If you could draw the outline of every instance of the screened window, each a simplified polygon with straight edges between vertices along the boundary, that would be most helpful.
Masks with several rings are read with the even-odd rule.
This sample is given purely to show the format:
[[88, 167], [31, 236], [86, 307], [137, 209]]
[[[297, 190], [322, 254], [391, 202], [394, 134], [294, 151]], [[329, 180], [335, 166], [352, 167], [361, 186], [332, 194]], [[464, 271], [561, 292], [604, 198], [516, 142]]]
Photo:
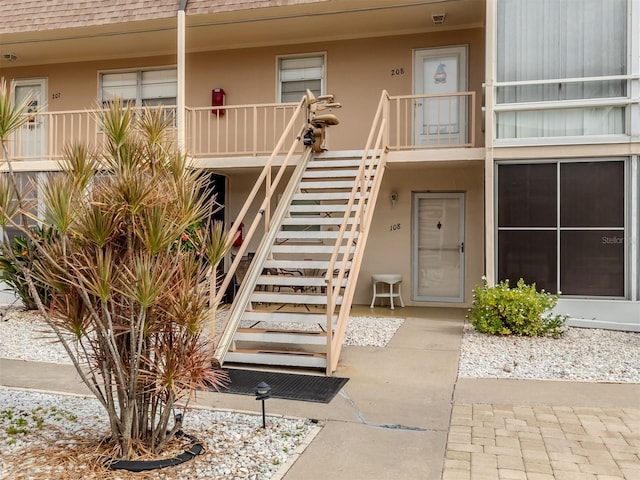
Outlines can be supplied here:
[[[627, 74], [627, 0], [499, 0], [497, 10], [497, 82], [529, 82], [528, 84], [499, 86], [496, 92], [496, 104], [537, 102], [564, 102], [574, 100], [627, 97], [627, 80], [579, 80], [588, 77], [603, 77]], [[625, 106], [618, 105], [594, 106], [587, 108], [538, 109], [529, 111], [498, 111], [498, 138], [521, 138], [618, 134], [625, 133]], [[556, 80], [559, 82], [543, 83], [539, 81]], [[564, 79], [579, 79], [567, 83]]]
[[562, 291], [563, 295], [625, 297], [625, 251], [626, 239], [625, 216], [625, 162], [621, 160], [602, 161], [559, 162], [542, 164], [504, 164], [498, 166], [498, 275], [500, 280], [509, 279], [512, 283], [521, 278], [548, 291]]
[[177, 69], [163, 69], [161, 70], [141, 70], [126, 72], [105, 73], [101, 74], [101, 83], [100, 87], [101, 99], [104, 107], [116, 97], [132, 103], [136, 106], [150, 106], [167, 105], [172, 106], [176, 105], [177, 89]]
[[314, 95], [319, 96], [323, 94], [324, 84], [324, 69], [325, 59], [324, 55], [313, 55], [315, 56], [281, 57], [278, 60], [279, 78], [279, 101], [284, 103], [291, 102], [299, 102], [308, 88]]

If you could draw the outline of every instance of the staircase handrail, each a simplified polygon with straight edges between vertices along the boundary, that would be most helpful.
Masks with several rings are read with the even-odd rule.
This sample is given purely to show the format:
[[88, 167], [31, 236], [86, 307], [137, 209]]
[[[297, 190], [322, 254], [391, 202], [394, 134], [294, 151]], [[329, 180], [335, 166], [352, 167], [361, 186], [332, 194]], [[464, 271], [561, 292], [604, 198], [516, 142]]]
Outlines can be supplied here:
[[[213, 306], [218, 305], [227, 289], [260, 223], [264, 221], [265, 233], [260, 242], [242, 283], [223, 321], [219, 338], [214, 332], [213, 338], [215, 346], [214, 358], [222, 363], [229, 348], [242, 313], [247, 305], [256, 282], [269, 251], [269, 247], [273, 242], [291, 199], [303, 172], [312, 154], [310, 148], [305, 148], [300, 157], [297, 167], [280, 199], [272, 217], [270, 209], [271, 201], [289, 163], [307, 126], [306, 108], [308, 100], [304, 95], [282, 135], [230, 229], [229, 234], [232, 238], [236, 235], [260, 189], [265, 187], [265, 197], [251, 223], [218, 291], [213, 298]], [[304, 111], [304, 123], [296, 136], [276, 174], [272, 179], [271, 169], [275, 159], [294, 126]], [[212, 324], [215, 328], [215, 319]]]
[[[381, 96], [353, 186], [346, 207], [346, 212], [339, 230], [325, 276], [327, 299], [327, 360], [326, 373], [330, 376], [337, 367], [340, 349], [346, 330], [350, 308], [353, 298], [373, 211], [373, 207], [365, 209], [365, 205], [375, 205], [380, 188], [383, 172], [386, 167], [386, 161], [388, 145], [388, 112], [390, 97], [385, 89]], [[350, 276], [343, 291], [341, 309], [338, 313], [335, 335], [333, 331], [333, 319], [335, 307], [344, 281], [351, 246], [355, 243], [355, 250], [351, 258]], [[351, 217], [350, 214], [358, 194], [360, 191], [360, 199]], [[347, 243], [341, 254], [341, 246], [346, 236]], [[376, 171], [372, 185], [368, 186], [375, 168]], [[354, 242], [357, 231], [359, 235], [357, 243]], [[339, 261], [341, 268], [335, 268]]]

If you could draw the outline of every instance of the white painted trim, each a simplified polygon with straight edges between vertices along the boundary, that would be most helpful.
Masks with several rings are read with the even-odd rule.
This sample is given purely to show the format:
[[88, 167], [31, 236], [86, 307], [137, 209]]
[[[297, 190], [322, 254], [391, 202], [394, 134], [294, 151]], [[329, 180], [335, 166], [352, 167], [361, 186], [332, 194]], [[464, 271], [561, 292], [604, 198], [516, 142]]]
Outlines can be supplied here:
[[186, 63], [185, 59], [186, 37], [185, 10], [178, 10], [177, 17], [177, 70], [176, 115], [177, 139], [177, 145], [178, 149], [181, 153], [185, 153], [186, 141], [186, 110]]
[[571, 326], [617, 330], [635, 331], [640, 332], [640, 301], [573, 299], [560, 298], [554, 312], [555, 314], [568, 315], [567, 325]]
[[327, 89], [327, 51], [319, 51], [317, 52], [313, 52], [294, 54], [290, 54], [276, 55], [275, 60], [275, 88], [276, 86], [275, 99], [275, 103], [281, 103], [281, 97], [282, 93], [281, 89], [280, 70], [280, 59], [297, 58], [304, 58], [322, 56], [323, 58], [321, 85], [321, 95], [326, 95]]

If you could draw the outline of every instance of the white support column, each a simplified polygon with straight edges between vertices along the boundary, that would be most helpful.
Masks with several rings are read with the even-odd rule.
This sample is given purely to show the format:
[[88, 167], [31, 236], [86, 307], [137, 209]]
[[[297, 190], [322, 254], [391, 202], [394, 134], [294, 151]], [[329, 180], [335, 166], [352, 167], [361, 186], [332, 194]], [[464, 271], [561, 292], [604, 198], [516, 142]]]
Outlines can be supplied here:
[[485, 129], [485, 160], [484, 173], [485, 183], [484, 187], [485, 192], [485, 274], [489, 284], [494, 284], [496, 280], [496, 274], [495, 269], [496, 265], [495, 256], [496, 251], [495, 198], [494, 173], [495, 169], [494, 162], [493, 147], [495, 135], [494, 100], [494, 87], [496, 71], [496, 0], [486, 0], [485, 69], [484, 121]]
[[637, 282], [640, 277], [640, 239], [639, 237], [640, 227], [639, 223], [640, 209], [640, 156], [636, 155], [631, 157], [629, 170], [631, 179], [628, 183], [630, 186], [629, 211], [630, 209], [630, 224], [625, 236], [628, 243], [628, 250], [630, 270], [629, 273], [630, 299], [633, 301], [640, 301], [640, 287]]
[[185, 13], [184, 9], [179, 9], [177, 15], [177, 100], [176, 111], [177, 143], [177, 147], [181, 153], [185, 153], [186, 149], [186, 129], [185, 120], [186, 96], [185, 80], [186, 76], [185, 71]]

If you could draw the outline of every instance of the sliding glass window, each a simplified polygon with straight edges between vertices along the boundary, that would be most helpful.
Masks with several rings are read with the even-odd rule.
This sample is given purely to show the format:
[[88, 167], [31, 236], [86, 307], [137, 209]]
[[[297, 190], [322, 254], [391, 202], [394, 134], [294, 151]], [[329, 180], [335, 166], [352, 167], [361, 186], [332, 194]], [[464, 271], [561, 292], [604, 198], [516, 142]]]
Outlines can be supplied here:
[[515, 283], [520, 277], [548, 291], [562, 291], [563, 295], [610, 297], [626, 297], [626, 226], [625, 203], [628, 196], [626, 192], [626, 162], [622, 159], [612, 159], [607, 161], [572, 161], [519, 164], [504, 163], [498, 165], [498, 256], [498, 275], [500, 280], [508, 279]]
[[628, 106], [628, 79], [611, 77], [627, 75], [627, 0], [499, 0], [497, 5], [497, 76], [496, 103], [497, 135], [499, 139], [622, 134], [626, 133], [626, 110]]

